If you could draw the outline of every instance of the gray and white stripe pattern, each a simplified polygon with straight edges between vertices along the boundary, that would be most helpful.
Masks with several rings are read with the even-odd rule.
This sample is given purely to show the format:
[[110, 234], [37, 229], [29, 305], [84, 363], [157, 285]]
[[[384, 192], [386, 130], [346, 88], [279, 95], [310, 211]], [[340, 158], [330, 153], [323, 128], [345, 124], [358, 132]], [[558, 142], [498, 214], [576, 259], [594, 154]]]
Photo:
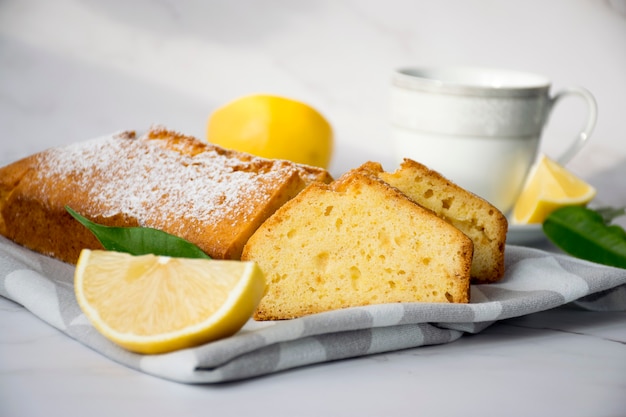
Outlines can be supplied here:
[[496, 321], [526, 315], [572, 303], [586, 309], [605, 311], [626, 309], [626, 270], [602, 266], [561, 255], [524, 247], [506, 246], [506, 275], [500, 283], [472, 286], [471, 304], [435, 304], [417, 303], [385, 304], [339, 310], [286, 321], [270, 322], [249, 321], [237, 335], [198, 347], [160, 355], [141, 355], [129, 352], [108, 341], [93, 328], [77, 305], [73, 290], [73, 266], [37, 254], [0, 237], [0, 295], [21, 304], [33, 314], [85, 345], [126, 366], [162, 378], [185, 383], [214, 383], [245, 379], [313, 364], [408, 348], [453, 342], [466, 333], [478, 333]]

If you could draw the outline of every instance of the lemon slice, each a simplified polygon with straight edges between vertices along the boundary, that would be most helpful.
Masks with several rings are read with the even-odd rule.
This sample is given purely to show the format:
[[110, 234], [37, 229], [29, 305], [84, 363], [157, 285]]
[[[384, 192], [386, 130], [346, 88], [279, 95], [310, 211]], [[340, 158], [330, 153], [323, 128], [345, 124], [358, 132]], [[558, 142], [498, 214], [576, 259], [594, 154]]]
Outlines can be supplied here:
[[148, 354], [161, 353], [194, 346], [234, 334], [245, 324], [256, 308], [265, 291], [265, 277], [255, 262], [178, 258], [150, 255], [134, 256], [120, 252], [84, 249], [81, 253], [75, 271], [75, 291], [78, 303], [85, 314], [99, 332], [113, 342], [131, 351]]
[[596, 189], [556, 162], [543, 154], [530, 171], [522, 191], [513, 209], [512, 216], [512, 224], [542, 223], [551, 212], [562, 206], [575, 205], [585, 205], [595, 197]]
[[328, 168], [332, 156], [333, 146], [333, 132], [330, 124], [320, 112], [305, 103], [284, 97], [261, 94], [255, 94], [240, 98], [228, 103], [214, 111], [210, 116], [207, 123], [207, 141], [223, 147], [253, 154], [264, 158], [289, 160], [295, 162], [324, 168]]

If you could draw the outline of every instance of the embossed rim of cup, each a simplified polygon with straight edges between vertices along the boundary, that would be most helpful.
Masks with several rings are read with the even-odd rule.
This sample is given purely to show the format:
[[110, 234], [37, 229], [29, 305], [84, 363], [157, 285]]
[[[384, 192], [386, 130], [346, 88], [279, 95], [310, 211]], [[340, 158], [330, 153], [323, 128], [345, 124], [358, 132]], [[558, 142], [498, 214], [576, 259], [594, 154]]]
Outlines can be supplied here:
[[527, 72], [487, 67], [457, 66], [405, 67], [395, 70], [392, 83], [395, 87], [424, 92], [491, 97], [526, 97], [546, 94], [550, 87], [550, 81], [547, 77], [537, 74]]

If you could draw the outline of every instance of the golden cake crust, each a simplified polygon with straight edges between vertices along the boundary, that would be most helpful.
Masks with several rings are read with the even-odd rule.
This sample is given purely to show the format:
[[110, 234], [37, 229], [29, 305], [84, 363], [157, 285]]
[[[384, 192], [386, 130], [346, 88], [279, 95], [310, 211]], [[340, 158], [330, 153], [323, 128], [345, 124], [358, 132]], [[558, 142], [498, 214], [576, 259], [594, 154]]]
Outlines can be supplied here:
[[91, 233], [72, 218], [64, 208], [68, 206], [96, 223], [112, 226], [142, 226], [160, 229], [191, 241], [211, 256], [220, 259], [238, 259], [244, 244], [257, 227], [279, 207], [292, 198], [308, 184], [315, 181], [330, 181], [330, 175], [324, 170], [283, 161], [262, 159], [250, 155], [224, 149], [163, 128], [153, 128], [140, 137], [130, 132], [100, 138], [60, 148], [53, 148], [28, 157], [0, 169], [0, 234], [34, 250], [75, 264], [81, 249], [102, 247]]

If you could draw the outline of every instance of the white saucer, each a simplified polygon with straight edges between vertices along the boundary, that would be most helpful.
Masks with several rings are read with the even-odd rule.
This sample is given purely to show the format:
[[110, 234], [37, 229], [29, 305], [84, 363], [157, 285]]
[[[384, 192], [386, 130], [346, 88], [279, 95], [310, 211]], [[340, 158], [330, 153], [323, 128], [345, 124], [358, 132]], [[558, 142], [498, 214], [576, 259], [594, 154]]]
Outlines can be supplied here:
[[534, 243], [540, 242], [546, 238], [542, 228], [542, 224], [509, 224], [506, 243], [516, 245], [530, 245]]

